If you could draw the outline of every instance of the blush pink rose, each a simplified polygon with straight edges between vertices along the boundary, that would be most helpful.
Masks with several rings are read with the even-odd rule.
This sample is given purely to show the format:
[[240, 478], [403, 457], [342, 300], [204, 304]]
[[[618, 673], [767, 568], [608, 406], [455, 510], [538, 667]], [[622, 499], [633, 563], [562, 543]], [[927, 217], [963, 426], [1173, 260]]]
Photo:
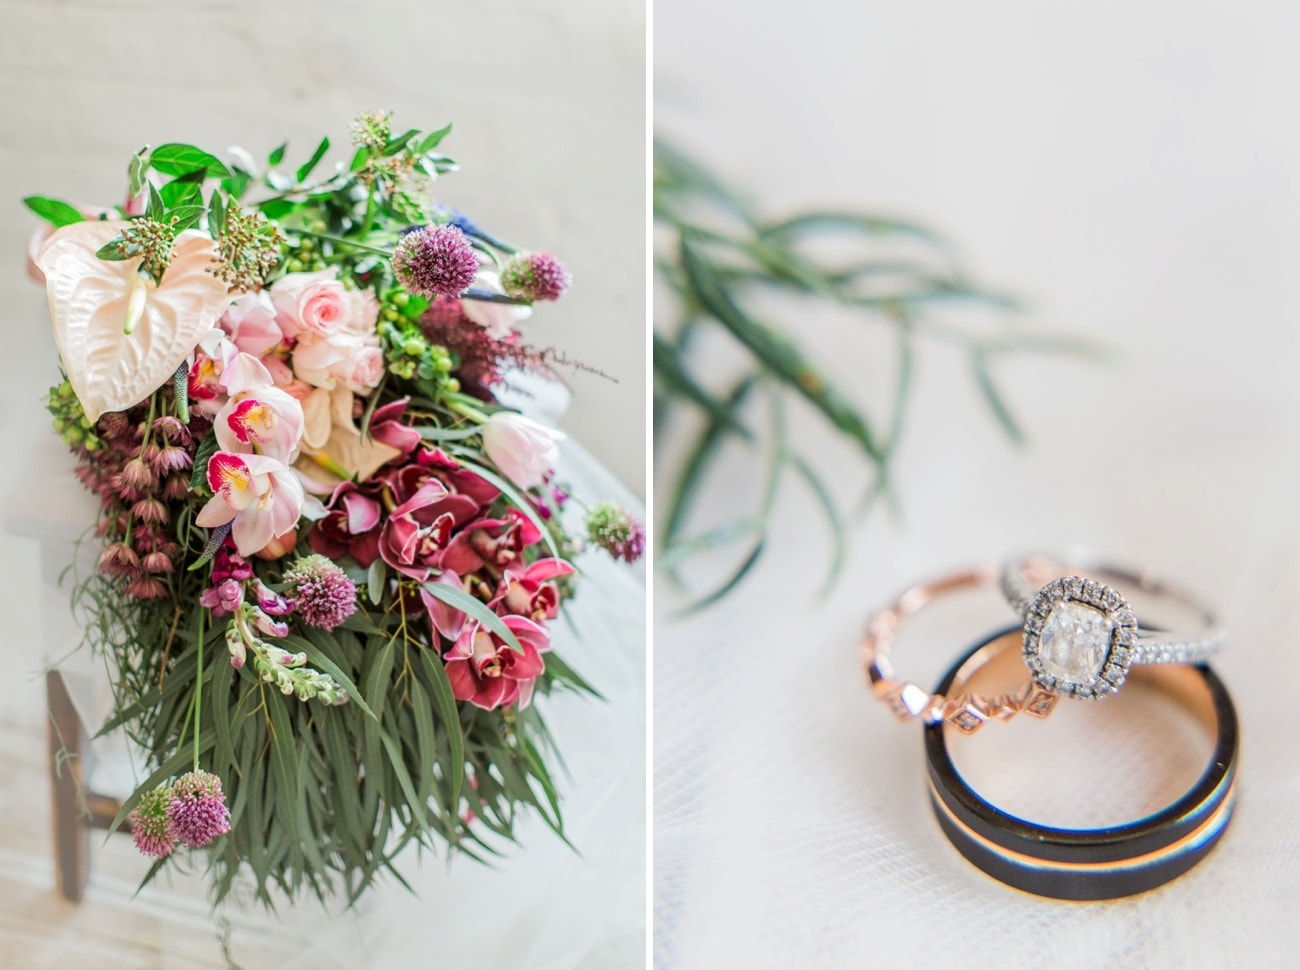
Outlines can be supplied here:
[[352, 359], [348, 375], [344, 380], [345, 385], [357, 395], [366, 395], [378, 385], [383, 376], [385, 370], [384, 355], [376, 340], [375, 344], [363, 346]]
[[286, 337], [276, 319], [276, 310], [265, 290], [240, 295], [229, 307], [221, 320], [220, 325], [238, 349], [242, 352], [260, 357], [280, 345]]
[[364, 334], [373, 334], [376, 329], [380, 308], [379, 301], [370, 289], [360, 289], [351, 291], [352, 310], [349, 328], [355, 333]]
[[294, 373], [298, 379], [314, 386], [332, 390], [341, 383], [356, 394], [366, 395], [377, 386], [384, 373], [384, 360], [377, 336], [344, 331], [324, 335], [302, 334], [292, 357]]
[[297, 337], [304, 334], [323, 335], [333, 334], [348, 327], [352, 318], [353, 302], [351, 295], [331, 270], [312, 273], [288, 273], [271, 287], [271, 297], [280, 326], [286, 336]]

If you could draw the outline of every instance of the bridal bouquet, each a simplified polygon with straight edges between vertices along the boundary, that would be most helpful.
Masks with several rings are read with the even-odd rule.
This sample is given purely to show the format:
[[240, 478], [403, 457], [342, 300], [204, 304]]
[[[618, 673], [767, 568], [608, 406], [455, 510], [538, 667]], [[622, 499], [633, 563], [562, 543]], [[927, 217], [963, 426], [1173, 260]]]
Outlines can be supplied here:
[[525, 343], [518, 328], [535, 303], [561, 298], [571, 278], [554, 256], [514, 248], [434, 199], [436, 179], [456, 167], [438, 148], [449, 130], [393, 132], [388, 114], [372, 113], [354, 122], [351, 163], [318, 177], [328, 138], [298, 167], [286, 167], [284, 145], [260, 163], [236, 148], [224, 160], [191, 145], [165, 144], [132, 157], [125, 203], [115, 208], [87, 208], [36, 196], [25, 202], [50, 224], [33, 239], [30, 272], [44, 281], [65, 379], [49, 394], [54, 426], [75, 453], [79, 480], [100, 499], [98, 569], [74, 593], [90, 642], [110, 663], [117, 709], [103, 730], [123, 729], [147, 753], [150, 772], [116, 818], [156, 862], [148, 875], [204, 846], [215, 900], [225, 898], [246, 866], [259, 899], [271, 905], [272, 890], [358, 897], [395, 858], [412, 841], [481, 858], [512, 838], [517, 812], [531, 806], [563, 838], [559, 799], [548, 765], [556, 756], [534, 698], [560, 688], [592, 691], [550, 648], [550, 628], [578, 584], [571, 558], [589, 542], [630, 563], [644, 550], [644, 529], [627, 511], [604, 501], [586, 508], [584, 536], [567, 532], [561, 513], [572, 500], [554, 470], [560, 433], [499, 404], [496, 393], [521, 369], [546, 374], [569, 359]]

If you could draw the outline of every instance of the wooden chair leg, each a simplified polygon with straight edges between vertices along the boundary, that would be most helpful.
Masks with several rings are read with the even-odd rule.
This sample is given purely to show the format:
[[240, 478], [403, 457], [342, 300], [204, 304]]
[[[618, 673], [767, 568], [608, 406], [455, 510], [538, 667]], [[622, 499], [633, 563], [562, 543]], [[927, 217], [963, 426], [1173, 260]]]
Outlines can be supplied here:
[[[88, 790], [84, 783], [91, 754], [82, 721], [74, 705], [61, 671], [51, 670], [46, 675], [50, 767], [51, 773], [53, 838], [58, 888], [64, 898], [79, 903], [83, 898], [88, 877], [89, 859], [89, 829], [109, 829], [121, 806], [119, 799]], [[128, 819], [120, 827], [119, 831], [130, 832], [131, 826]]]
[[64, 898], [79, 903], [84, 895], [88, 874], [89, 836], [84, 820], [84, 789], [82, 784], [83, 756], [86, 746], [85, 732], [61, 672], [54, 670], [46, 674], [47, 700], [49, 716], [48, 734], [52, 792], [53, 843], [58, 887]]

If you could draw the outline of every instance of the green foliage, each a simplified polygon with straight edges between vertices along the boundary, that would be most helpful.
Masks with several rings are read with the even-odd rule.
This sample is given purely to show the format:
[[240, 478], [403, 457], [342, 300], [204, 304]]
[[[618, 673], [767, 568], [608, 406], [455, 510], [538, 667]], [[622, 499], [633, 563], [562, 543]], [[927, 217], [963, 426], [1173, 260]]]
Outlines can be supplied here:
[[[697, 595], [688, 610], [710, 606], [736, 587], [762, 558], [771, 511], [784, 477], [791, 474], [810, 490], [832, 536], [833, 551], [827, 583], [833, 582], [842, 560], [844, 525], [833, 496], [813, 464], [787, 440], [782, 410], [785, 398], [799, 398], [858, 449], [865, 465], [865, 507], [891, 490], [891, 473], [911, 404], [917, 343], [945, 343], [967, 358], [975, 387], [997, 423], [1015, 444], [1025, 437], [995, 376], [996, 360], [1015, 353], [1096, 354], [1096, 350], [1082, 341], [1006, 328], [987, 333], [948, 325], [935, 310], [946, 305], [982, 308], [1004, 318], [1018, 307], [1014, 300], [969, 280], [959, 269], [949, 244], [926, 227], [874, 214], [818, 210], [775, 221], [767, 220], [707, 170], [666, 143], [655, 142], [654, 217], [661, 230], [655, 264], [657, 280], [674, 298], [657, 301], [653, 356], [656, 435], [669, 426], [679, 408], [701, 413], [704, 423], [669, 489], [657, 562], [681, 586], [680, 565], [702, 552], [732, 546], [736, 565], [712, 590]], [[891, 382], [894, 390], [888, 411], [874, 416], [822, 372], [799, 334], [798, 318], [772, 323], [757, 315], [776, 293], [813, 305], [847, 307], [867, 326], [883, 328], [896, 347], [893, 375], [880, 366], [870, 380]], [[692, 514], [716, 459], [728, 441], [768, 454], [759, 508], [732, 521], [708, 524], [691, 535]], [[720, 389], [693, 360], [694, 340], [706, 329], [723, 331], [742, 352], [747, 365], [735, 386]], [[765, 432], [754, 427], [755, 392], [762, 389], [771, 424]]]
[[81, 212], [73, 206], [63, 201], [36, 196], [28, 196], [23, 201], [28, 209], [57, 228], [85, 220]]

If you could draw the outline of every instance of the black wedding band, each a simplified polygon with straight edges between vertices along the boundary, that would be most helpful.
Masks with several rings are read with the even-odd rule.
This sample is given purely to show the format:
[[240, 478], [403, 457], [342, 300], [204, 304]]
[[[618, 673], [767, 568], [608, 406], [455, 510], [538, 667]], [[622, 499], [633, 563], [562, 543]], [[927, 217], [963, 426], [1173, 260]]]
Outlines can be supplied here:
[[[1174, 803], [1151, 815], [1128, 824], [1100, 829], [1062, 829], [1034, 824], [1000, 810], [979, 796], [958, 773], [949, 755], [943, 723], [929, 724], [924, 731], [932, 807], [945, 835], [971, 863], [1003, 883], [1040, 896], [1076, 900], [1111, 899], [1140, 893], [1162, 885], [1190, 869], [1214, 847], [1226, 828], [1233, 810], [1239, 737], [1236, 712], [1225, 686], [1207, 665], [1174, 665], [1150, 669], [1151, 680], [1186, 699], [1207, 693], [1217, 725], [1213, 759], [1195, 785]], [[963, 681], [1005, 650], [1019, 648], [1021, 631], [1016, 626], [991, 637], [964, 654], [946, 674], [935, 693], [948, 695], [955, 681]]]

